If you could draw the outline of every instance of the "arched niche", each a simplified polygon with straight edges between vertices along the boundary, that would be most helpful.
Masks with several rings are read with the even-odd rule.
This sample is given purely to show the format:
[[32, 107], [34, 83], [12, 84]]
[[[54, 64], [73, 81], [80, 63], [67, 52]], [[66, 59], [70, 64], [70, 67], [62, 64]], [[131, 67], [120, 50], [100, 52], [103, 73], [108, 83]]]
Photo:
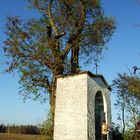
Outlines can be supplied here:
[[101, 126], [102, 122], [105, 118], [104, 107], [104, 103], [103, 96], [101, 91], [98, 91], [95, 96], [95, 136], [96, 140], [101, 140]]

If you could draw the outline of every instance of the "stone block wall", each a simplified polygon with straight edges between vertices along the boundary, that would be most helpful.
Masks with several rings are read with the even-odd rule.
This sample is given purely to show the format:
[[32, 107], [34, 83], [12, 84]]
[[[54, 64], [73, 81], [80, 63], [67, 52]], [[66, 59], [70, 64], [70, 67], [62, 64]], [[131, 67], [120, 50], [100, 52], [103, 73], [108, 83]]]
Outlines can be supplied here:
[[89, 72], [82, 72], [81, 74], [75, 75], [61, 76], [57, 78], [57, 87], [56, 94], [57, 92], [56, 101], [55, 119], [54, 134], [54, 140], [95, 140], [95, 96], [98, 91], [100, 91], [103, 93], [104, 105], [104, 111], [106, 111], [106, 118], [107, 122], [111, 122], [111, 110], [110, 103], [108, 86], [104, 78], [100, 75], [98, 76], [93, 74]]
[[110, 126], [111, 124], [111, 112], [110, 95], [110, 90], [106, 87], [108, 87], [107, 83], [104, 83], [107, 81], [104, 81], [102, 76], [101, 75], [93, 77], [94, 76], [88, 75], [87, 80], [88, 90], [87, 94], [88, 92], [88, 98], [87, 96], [88, 102], [87, 101], [88, 109], [88, 119], [87, 117], [88, 121], [88, 140], [95, 140], [95, 97], [97, 93], [98, 95], [98, 92], [101, 92], [103, 97], [104, 112], [106, 115], [105, 114], [105, 119], [108, 125]]
[[85, 75], [81, 75], [79, 76], [70, 76], [63, 78], [58, 78], [57, 83], [57, 91], [56, 106], [55, 119], [54, 136], [54, 140], [87, 140], [87, 81], [86, 83], [87, 76]]

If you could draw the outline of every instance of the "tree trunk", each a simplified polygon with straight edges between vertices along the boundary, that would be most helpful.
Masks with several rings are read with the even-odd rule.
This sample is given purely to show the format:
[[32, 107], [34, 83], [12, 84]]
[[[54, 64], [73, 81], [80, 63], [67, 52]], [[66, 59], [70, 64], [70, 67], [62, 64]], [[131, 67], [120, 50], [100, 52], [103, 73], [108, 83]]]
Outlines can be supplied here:
[[50, 115], [51, 118], [49, 118], [50, 120], [48, 121], [52, 121], [50, 123], [51, 125], [48, 133], [49, 133], [50, 140], [51, 139], [53, 139], [54, 131], [54, 122], [55, 110], [55, 106], [56, 92], [56, 81], [55, 78], [52, 86], [52, 90], [50, 94], [50, 113], [51, 117]]
[[49, 131], [51, 131], [50, 135], [49, 135], [51, 140], [52, 138], [53, 140], [54, 130], [54, 122], [55, 110], [55, 106], [56, 92], [56, 79], [54, 76], [52, 83], [52, 89], [50, 95], [50, 106], [51, 120], [51, 127]]
[[79, 73], [80, 70], [79, 65], [79, 44], [77, 40], [75, 43], [73, 43], [71, 51], [71, 73], [75, 73], [73, 74], [78, 73]]
[[[54, 71], [53, 70], [54, 74], [53, 72], [53, 78], [51, 86], [50, 101], [50, 111], [52, 118], [52, 128], [54, 128], [54, 124], [55, 110], [56, 92], [57, 81], [56, 76], [58, 75], [62, 75], [64, 70], [64, 67], [62, 62], [64, 61], [60, 61], [58, 67], [57, 65]], [[52, 138], [53, 136], [53, 131], [52, 133]]]
[[52, 88], [50, 96], [50, 110], [53, 116], [55, 115], [55, 105], [56, 91], [56, 83], [57, 85], [56, 80], [56, 76], [58, 75], [62, 75], [63, 73], [63, 67], [60, 67], [63, 65], [59, 64], [61, 65], [57, 68], [56, 68], [52, 83], [51, 87], [52, 85]]
[[125, 116], [124, 112], [125, 114], [124, 110], [124, 106], [123, 104], [122, 113], [122, 117], [123, 127], [123, 131], [122, 131], [124, 135], [125, 131]]
[[53, 89], [52, 94], [50, 96], [50, 111], [53, 117], [54, 117], [55, 111], [55, 103], [56, 93], [56, 89]]

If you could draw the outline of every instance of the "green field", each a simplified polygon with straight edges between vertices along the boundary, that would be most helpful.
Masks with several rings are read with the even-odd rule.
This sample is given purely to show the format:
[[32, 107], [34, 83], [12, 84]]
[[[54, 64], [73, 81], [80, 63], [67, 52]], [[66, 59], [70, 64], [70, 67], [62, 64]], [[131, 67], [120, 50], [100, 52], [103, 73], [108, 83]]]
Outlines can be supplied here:
[[31, 135], [17, 134], [10, 134], [4, 133], [0, 133], [0, 140], [47, 140], [45, 136], [39, 135]]

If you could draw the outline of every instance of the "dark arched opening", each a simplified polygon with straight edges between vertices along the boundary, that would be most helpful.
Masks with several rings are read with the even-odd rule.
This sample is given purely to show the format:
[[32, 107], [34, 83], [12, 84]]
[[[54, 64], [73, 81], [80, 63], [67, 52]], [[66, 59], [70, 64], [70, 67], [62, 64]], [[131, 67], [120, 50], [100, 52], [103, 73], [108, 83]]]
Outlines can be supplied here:
[[105, 119], [104, 110], [103, 97], [101, 92], [99, 91], [98, 91], [95, 96], [95, 136], [96, 140], [101, 140], [101, 125], [103, 120]]

